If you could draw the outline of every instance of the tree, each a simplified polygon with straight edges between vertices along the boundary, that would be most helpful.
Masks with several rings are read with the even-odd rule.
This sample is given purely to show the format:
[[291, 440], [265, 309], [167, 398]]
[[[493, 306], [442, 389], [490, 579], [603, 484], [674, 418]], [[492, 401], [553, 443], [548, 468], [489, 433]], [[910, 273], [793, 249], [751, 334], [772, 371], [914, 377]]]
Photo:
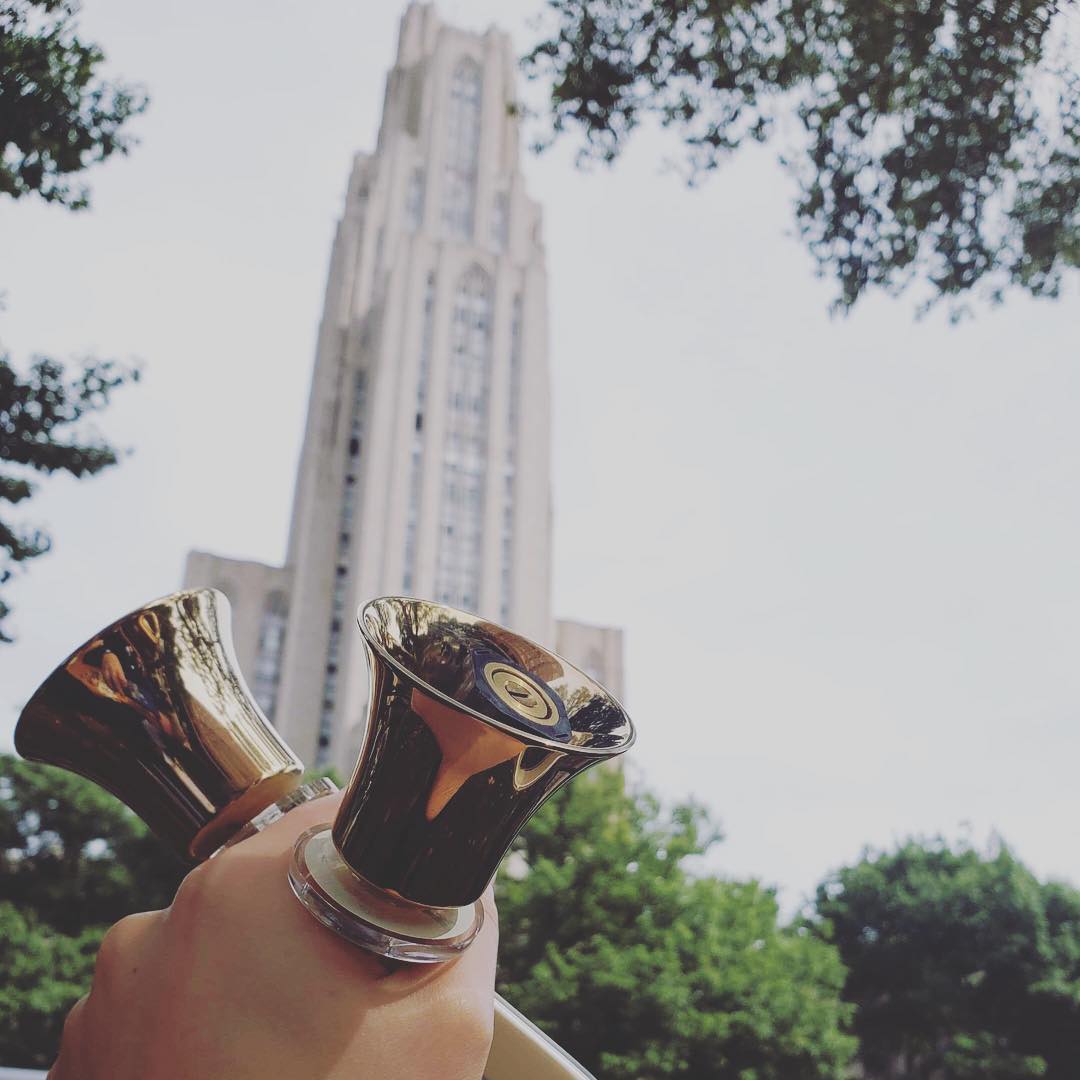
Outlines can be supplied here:
[[627, 792], [621, 771], [599, 768], [562, 791], [529, 822], [499, 879], [500, 939], [499, 991], [587, 1066], [606, 1078], [733, 1077], [756, 1080], [842, 1077], [855, 1045], [845, 1031], [849, 1011], [838, 995], [845, 975], [833, 949], [802, 931], [780, 928], [774, 895], [754, 882], [740, 883], [693, 876], [686, 863], [706, 853], [720, 837], [703, 810], [689, 803], [664, 816], [653, 796]]
[[855, 1025], [863, 1065], [872, 1077], [1024, 1080], [1032, 1076], [1060, 1080], [1080, 1075], [1080, 893], [1062, 884], [1041, 884], [1004, 846], [985, 855], [966, 847], [910, 841], [891, 854], [867, 852], [859, 862], [832, 875], [816, 890], [816, 933], [837, 946], [849, 973], [843, 996], [856, 1007]]
[[[80, 429], [79, 423], [86, 415], [106, 409], [114, 390], [139, 378], [139, 371], [110, 361], [88, 361], [76, 375], [66, 374], [62, 365], [45, 357], [36, 357], [28, 375], [22, 377], [11, 364], [9, 354], [0, 349], [0, 501], [16, 504], [30, 497], [36, 489], [27, 472], [51, 474], [61, 470], [78, 478], [95, 474], [118, 462], [119, 451], [99, 437]], [[25, 526], [0, 518], [0, 548], [4, 553], [0, 568], [0, 586], [11, 579], [14, 565], [46, 553], [51, 546], [51, 537], [40, 528]], [[0, 596], [0, 642], [11, 642], [2, 624], [11, 609]]]
[[89, 205], [89, 192], [85, 185], [73, 185], [71, 177], [93, 164], [129, 151], [133, 141], [123, 130], [127, 122], [145, 109], [148, 99], [140, 87], [101, 80], [97, 74], [105, 56], [98, 45], [79, 40], [74, 23], [80, 6], [73, 0], [0, 0], [0, 192], [18, 198], [30, 194], [72, 209], [82, 209]]
[[837, 280], [837, 308], [848, 309], [872, 286], [898, 293], [916, 279], [928, 286], [929, 303], [943, 299], [959, 314], [961, 299], [977, 287], [996, 302], [1010, 285], [1038, 296], [1057, 296], [1065, 270], [1080, 266], [1080, 78], [1068, 50], [1065, 21], [1076, 0], [891, 0], [887, 3], [835, 0], [548, 0], [555, 26], [525, 60], [530, 74], [550, 78], [554, 134], [573, 127], [584, 136], [584, 155], [613, 161], [642, 120], [651, 116], [682, 137], [689, 176], [696, 180], [748, 140], [764, 142], [776, 133], [780, 116], [795, 116], [798, 132], [783, 158], [799, 184], [796, 222], [820, 269]]
[[[0, 193], [16, 199], [30, 194], [75, 211], [89, 206], [88, 187], [74, 184], [72, 177], [90, 165], [127, 152], [134, 141], [123, 132], [124, 125], [147, 106], [147, 96], [137, 87], [103, 81], [96, 73], [105, 56], [97, 45], [79, 40], [74, 25], [79, 6], [72, 0], [0, 0]], [[138, 371], [109, 361], [86, 361], [75, 375], [66, 374], [60, 362], [36, 356], [27, 375], [18, 373], [8, 352], [0, 348], [0, 501], [20, 503], [36, 490], [26, 474], [65, 471], [77, 477], [92, 475], [118, 462], [118, 452], [105, 441], [82, 432], [77, 424], [84, 415], [105, 409], [115, 389], [138, 378]], [[0, 586], [10, 581], [15, 565], [48, 551], [51, 541], [45, 531], [0, 520]], [[12, 641], [2, 628], [10, 608], [0, 596], [0, 643]]]
[[0, 754], [0, 899], [34, 911], [45, 924], [74, 935], [87, 927], [109, 925], [131, 912], [166, 907], [187, 867], [164, 847], [133, 812], [96, 784], [74, 773]]
[[104, 928], [87, 929], [76, 936], [61, 935], [41, 923], [32, 912], [24, 911], [6, 901], [0, 901], [0, 1057], [8, 1066], [47, 1068], [55, 1057], [66, 1015], [76, 1000], [87, 992], [93, 971], [94, 961]]
[[55, 1055], [64, 1018], [72, 1003], [88, 990], [98, 944], [107, 927], [130, 912], [167, 907], [187, 867], [168, 852], [133, 813], [91, 781], [66, 771], [0, 754], [0, 1062], [14, 1066], [47, 1066]]

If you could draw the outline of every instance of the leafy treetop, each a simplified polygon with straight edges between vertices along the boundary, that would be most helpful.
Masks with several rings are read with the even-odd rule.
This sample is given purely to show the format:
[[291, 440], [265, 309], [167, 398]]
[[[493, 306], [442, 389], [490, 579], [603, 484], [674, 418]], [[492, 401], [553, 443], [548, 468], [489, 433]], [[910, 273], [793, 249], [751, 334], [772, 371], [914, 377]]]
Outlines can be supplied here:
[[644, 118], [652, 117], [681, 136], [691, 179], [711, 170], [747, 140], [763, 142], [773, 135], [783, 114], [797, 119], [797, 132], [783, 159], [798, 181], [797, 224], [821, 270], [837, 280], [837, 308], [848, 309], [872, 286], [897, 294], [917, 278], [929, 287], [929, 303], [944, 299], [957, 314], [961, 299], [977, 286], [996, 302], [1010, 285], [1038, 296], [1057, 296], [1066, 270], [1080, 265], [1080, 79], [1069, 56], [1066, 22], [1076, 0], [888, 0], [547, 0], [554, 27], [526, 59], [526, 70], [550, 80], [554, 133], [573, 127], [584, 136], [583, 155], [612, 161]]
[[0, 193], [16, 198], [31, 194], [74, 210], [89, 205], [88, 187], [71, 182], [74, 174], [117, 153], [126, 154], [134, 140], [121, 130], [130, 119], [144, 110], [149, 100], [140, 87], [98, 79], [98, 69], [105, 57], [98, 45], [79, 39], [74, 24], [80, 6], [75, 0], [0, 0]]
[[575, 781], [544, 806], [521, 834], [517, 852], [504, 867], [497, 891], [500, 916], [499, 991], [600, 1077], [616, 1080], [658, 1080], [665, 1077], [740, 1077], [749, 1080], [841, 1080], [856, 1048], [847, 1028], [851, 1010], [839, 997], [845, 974], [834, 949], [804, 933], [780, 927], [774, 894], [754, 882], [732, 882], [694, 875], [689, 868], [720, 836], [701, 807], [685, 803], [666, 815], [650, 794], [628, 791], [621, 771], [605, 767]]
[[[61, 364], [39, 356], [24, 377], [11, 364], [9, 355], [0, 350], [0, 502], [16, 504], [30, 497], [36, 489], [30, 478], [35, 473], [51, 474], [61, 470], [79, 478], [97, 473], [118, 462], [118, 451], [79, 423], [88, 415], [107, 408], [114, 390], [139, 378], [138, 370], [109, 361], [89, 361], [76, 375], [66, 375]], [[51, 538], [43, 529], [20, 525], [0, 517], [0, 586], [10, 580], [15, 565], [46, 553], [51, 545]], [[2, 626], [11, 609], [0, 597], [0, 642], [11, 642]]]
[[892, 853], [867, 853], [857, 864], [837, 871], [817, 889], [815, 928], [837, 947], [849, 972], [843, 996], [857, 1006], [855, 1028], [860, 1040], [860, 1058], [869, 1075], [947, 1076], [956, 1080], [1027, 1080], [1034, 1077], [1062, 1080], [1080, 1075], [1080, 893], [1066, 885], [1040, 882], [1003, 846], [986, 854], [936, 841], [910, 841]]

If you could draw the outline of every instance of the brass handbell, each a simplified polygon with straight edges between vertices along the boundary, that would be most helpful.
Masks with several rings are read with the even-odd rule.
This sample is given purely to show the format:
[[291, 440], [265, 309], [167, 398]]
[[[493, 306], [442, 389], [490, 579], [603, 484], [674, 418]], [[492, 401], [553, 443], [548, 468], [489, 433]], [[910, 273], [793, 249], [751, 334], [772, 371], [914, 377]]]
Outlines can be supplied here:
[[447, 960], [468, 947], [483, 923], [481, 896], [517, 833], [546, 798], [579, 771], [624, 752], [634, 741], [634, 728], [620, 704], [599, 684], [555, 654], [505, 628], [465, 612], [414, 598], [384, 597], [365, 604], [358, 617], [371, 672], [370, 705], [363, 749], [332, 826], [315, 827], [298, 838], [289, 877], [298, 898], [318, 920], [353, 942], [390, 958], [420, 963]]
[[14, 738], [21, 756], [71, 770], [93, 780], [125, 802], [182, 857], [191, 862], [201, 861], [254, 822], [264, 821], [305, 800], [336, 790], [328, 780], [302, 785], [303, 764], [262, 716], [240, 672], [232, 650], [228, 600], [218, 591], [203, 589], [176, 593], [137, 610], [111, 624], [72, 653], [37, 690], [20, 715]]

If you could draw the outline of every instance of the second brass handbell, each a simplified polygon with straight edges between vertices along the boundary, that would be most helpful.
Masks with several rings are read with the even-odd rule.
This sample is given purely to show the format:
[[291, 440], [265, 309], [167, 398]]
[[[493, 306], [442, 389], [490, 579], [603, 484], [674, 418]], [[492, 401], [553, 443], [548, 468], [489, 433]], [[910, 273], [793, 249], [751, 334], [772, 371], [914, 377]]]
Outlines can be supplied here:
[[366, 604], [358, 615], [371, 669], [371, 700], [364, 746], [333, 826], [333, 842], [343, 861], [366, 882], [414, 904], [443, 908], [475, 905], [519, 830], [547, 797], [578, 772], [625, 751], [633, 743], [633, 726], [615, 699], [592, 680], [553, 653], [481, 617], [415, 598], [381, 597]]
[[20, 755], [82, 774], [118, 796], [185, 859], [200, 862], [263, 810], [289, 795], [301, 783], [303, 765], [262, 716], [241, 676], [231, 647], [228, 601], [212, 589], [175, 593], [121, 618], [73, 652], [40, 687], [23, 710], [14, 737]]

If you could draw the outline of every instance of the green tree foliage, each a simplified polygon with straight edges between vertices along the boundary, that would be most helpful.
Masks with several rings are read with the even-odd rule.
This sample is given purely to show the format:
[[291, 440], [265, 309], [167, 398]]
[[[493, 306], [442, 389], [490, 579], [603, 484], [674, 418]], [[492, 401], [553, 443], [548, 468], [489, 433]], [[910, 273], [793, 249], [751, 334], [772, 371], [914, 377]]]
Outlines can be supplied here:
[[12, 1066], [47, 1066], [55, 1054], [64, 1017], [74, 1000], [87, 991], [98, 943], [106, 928], [129, 912], [167, 907], [186, 868], [170, 855], [134, 814], [92, 782], [67, 772], [0, 754], [0, 1063]]
[[76, 933], [88, 926], [109, 925], [130, 912], [167, 907], [186, 869], [128, 808], [96, 784], [74, 773], [0, 754], [0, 897], [35, 911], [44, 922], [67, 933]]
[[0, 901], [0, 1059], [6, 1065], [18, 1067], [48, 1067], [55, 1056], [66, 1015], [76, 1000], [88, 991], [95, 958], [104, 928], [90, 928], [72, 937], [58, 933], [42, 923], [33, 914], [5, 901]]
[[85, 208], [90, 200], [87, 187], [74, 184], [71, 177], [93, 164], [129, 150], [133, 140], [123, 132], [124, 125], [147, 106], [147, 97], [138, 87], [104, 81], [97, 72], [105, 57], [98, 45], [78, 39], [74, 22], [80, 6], [73, 0], [0, 0], [0, 192], [16, 198], [31, 194], [73, 209]]
[[1041, 884], [1005, 847], [985, 855], [966, 847], [952, 848], [943, 843], [910, 842], [891, 854], [867, 853], [860, 862], [833, 875], [816, 892], [817, 932], [837, 946], [849, 973], [843, 996], [857, 1007], [855, 1029], [860, 1041], [860, 1058], [870, 1076], [924, 1080], [940, 1076], [955, 1080], [1026, 1080], [1031, 1077], [1065, 1080], [1080, 1075], [1080, 893], [1059, 883]]
[[621, 771], [600, 768], [573, 783], [538, 812], [519, 839], [519, 848], [500, 876], [498, 891], [501, 930], [499, 990], [600, 1077], [642, 1080], [671, 1076], [724, 1077], [758, 1080], [842, 1077], [855, 1047], [845, 1030], [850, 1009], [839, 1000], [845, 974], [833, 949], [804, 932], [779, 927], [773, 894], [755, 883], [737, 883], [696, 876], [687, 867], [720, 839], [703, 810], [693, 805], [679, 806], [667, 817], [652, 796], [627, 792]]
[[[796, 222], [818, 263], [839, 284], [837, 307], [848, 308], [872, 285], [897, 293], [917, 278], [929, 286], [930, 302], [944, 298], [951, 306], [977, 286], [996, 301], [1010, 284], [1038, 296], [1057, 296], [1064, 271], [1080, 264], [1080, 83], [1064, 32], [1074, 0], [893, 0], [887, 3], [838, 0], [548, 0], [554, 28], [526, 59], [527, 71], [550, 78], [554, 131], [576, 127], [584, 136], [584, 154], [612, 161], [644, 118], [654, 117], [681, 137], [691, 178], [699, 177], [747, 140], [766, 141], [777, 129], [789, 132], [784, 158], [799, 183]], [[797, 134], [778, 118], [796, 117]]]
[[[72, 181], [79, 172], [118, 153], [126, 154], [134, 141], [121, 129], [147, 106], [147, 96], [138, 88], [102, 80], [97, 72], [105, 57], [98, 45], [80, 40], [74, 27], [79, 5], [72, 0], [0, 0], [0, 193], [16, 199], [29, 194], [76, 211], [89, 205], [89, 189]], [[64, 471], [77, 477], [92, 475], [117, 462], [117, 452], [106, 442], [80, 430], [78, 422], [85, 414], [105, 409], [115, 388], [137, 379], [137, 371], [109, 361], [85, 361], [72, 376], [56, 361], [36, 356], [27, 374], [17, 371], [8, 352], [0, 346], [0, 501], [19, 504], [35, 491], [29, 475]], [[0, 586], [10, 580], [14, 565], [47, 552], [51, 540], [45, 531], [0, 519]], [[0, 596], [0, 643], [11, 641], [2, 627], [10, 608]]]
[[[37, 488], [29, 478], [34, 472], [47, 475], [62, 471], [79, 478], [97, 473], [118, 462], [118, 450], [80, 425], [84, 417], [107, 408], [114, 390], [139, 378], [138, 370], [109, 361], [88, 361], [76, 375], [67, 374], [60, 363], [38, 356], [25, 376], [13, 368], [9, 354], [0, 349], [0, 502], [16, 504], [30, 497]], [[9, 581], [17, 564], [45, 553], [51, 546], [51, 537], [39, 527], [21, 525], [0, 516], [0, 586]], [[10, 608], [0, 595], [0, 642], [10, 642], [3, 625]]]

